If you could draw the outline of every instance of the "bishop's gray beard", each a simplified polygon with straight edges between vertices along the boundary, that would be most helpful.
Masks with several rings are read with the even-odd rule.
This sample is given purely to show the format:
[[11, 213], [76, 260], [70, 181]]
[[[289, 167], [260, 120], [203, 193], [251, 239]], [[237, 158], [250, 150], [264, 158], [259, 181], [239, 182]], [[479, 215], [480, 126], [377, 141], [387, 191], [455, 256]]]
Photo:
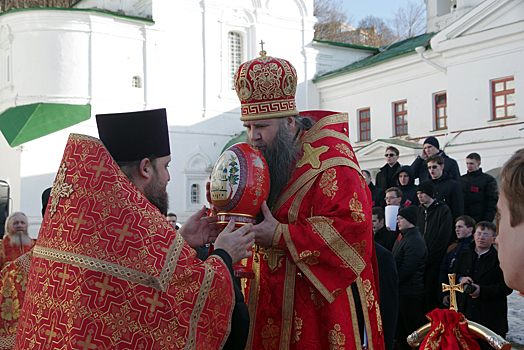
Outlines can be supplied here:
[[144, 190], [144, 194], [147, 199], [156, 207], [157, 207], [164, 216], [167, 215], [169, 204], [169, 200], [168, 195], [166, 191], [166, 187], [162, 185], [158, 179], [158, 172], [155, 165], [153, 169], [155, 174], [155, 178], [149, 183], [145, 186]]
[[271, 208], [281, 192], [285, 187], [291, 176], [296, 161], [301, 149], [300, 144], [293, 142], [293, 135], [284, 127], [283, 123], [281, 123], [272, 145], [267, 145], [265, 150], [261, 150], [267, 162], [270, 178], [270, 188], [267, 203], [268, 207]]

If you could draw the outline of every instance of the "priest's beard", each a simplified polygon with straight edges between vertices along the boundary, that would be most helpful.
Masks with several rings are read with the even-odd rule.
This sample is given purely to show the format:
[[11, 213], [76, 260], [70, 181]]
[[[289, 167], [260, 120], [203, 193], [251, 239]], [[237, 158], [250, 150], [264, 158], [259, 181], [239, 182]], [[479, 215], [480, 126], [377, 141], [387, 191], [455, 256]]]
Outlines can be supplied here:
[[[267, 144], [266, 149], [261, 151], [267, 161], [270, 178], [270, 188], [267, 203], [268, 207], [271, 208], [281, 192], [285, 187], [293, 171], [294, 164], [301, 150], [300, 145], [294, 142], [292, 134], [284, 127], [285, 118], [283, 118], [283, 122], [280, 123], [279, 129], [272, 144]], [[257, 146], [256, 142], [249, 142], [254, 145]]]
[[166, 191], [166, 185], [163, 186], [160, 182], [158, 172], [155, 165], [153, 169], [154, 174], [151, 182], [147, 184], [144, 188], [144, 194], [147, 199], [156, 207], [157, 207], [164, 216], [167, 215], [167, 211], [169, 206], [169, 200], [168, 195]]
[[22, 245], [27, 246], [31, 246], [32, 242], [31, 238], [27, 235], [27, 232], [24, 233], [18, 232], [11, 235], [10, 236], [10, 246], [13, 247], [19, 247]]

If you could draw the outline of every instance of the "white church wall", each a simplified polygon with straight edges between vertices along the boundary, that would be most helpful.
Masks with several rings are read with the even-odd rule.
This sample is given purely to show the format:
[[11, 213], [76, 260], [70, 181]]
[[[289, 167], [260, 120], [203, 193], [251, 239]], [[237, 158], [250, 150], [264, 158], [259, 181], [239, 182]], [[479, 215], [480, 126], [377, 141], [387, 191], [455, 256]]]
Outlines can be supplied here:
[[128, 16], [140, 17], [147, 18], [151, 19], [152, 15], [152, 0], [83, 0], [74, 5], [76, 8], [93, 9], [93, 8], [110, 11], [121, 14], [124, 14]]
[[10, 189], [10, 196], [12, 200], [9, 204], [11, 213], [16, 211], [20, 211], [20, 175], [21, 153], [22, 152], [21, 147], [11, 148], [3, 136], [0, 136], [0, 152], [1, 156], [0, 167], [0, 180], [6, 181], [9, 185]]

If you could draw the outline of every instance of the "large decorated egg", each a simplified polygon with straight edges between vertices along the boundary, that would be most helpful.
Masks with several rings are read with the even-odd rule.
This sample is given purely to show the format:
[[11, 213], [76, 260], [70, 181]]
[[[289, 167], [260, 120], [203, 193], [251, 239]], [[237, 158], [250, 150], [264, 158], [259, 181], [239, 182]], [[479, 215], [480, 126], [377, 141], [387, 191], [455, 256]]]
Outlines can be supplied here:
[[267, 199], [269, 192], [269, 173], [267, 164], [261, 152], [255, 147], [247, 143], [237, 143], [226, 150], [219, 158], [216, 163], [211, 176], [210, 192], [212, 201], [218, 212], [218, 224], [223, 226], [227, 225], [230, 220], [234, 219], [237, 226], [241, 226], [250, 223], [255, 224], [257, 215], [260, 211], [262, 202]]

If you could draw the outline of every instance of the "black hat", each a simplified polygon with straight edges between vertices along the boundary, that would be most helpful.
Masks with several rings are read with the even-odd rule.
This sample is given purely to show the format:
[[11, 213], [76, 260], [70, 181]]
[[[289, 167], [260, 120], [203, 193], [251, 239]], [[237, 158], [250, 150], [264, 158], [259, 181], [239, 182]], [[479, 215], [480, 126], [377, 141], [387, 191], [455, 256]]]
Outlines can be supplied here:
[[434, 192], [433, 185], [431, 181], [424, 181], [418, 185], [416, 191], [419, 192], [425, 193], [432, 198], [434, 197]]
[[50, 193], [52, 188], [50, 187], [43, 191], [42, 196], [42, 218], [44, 215], [47, 207], [48, 201], [49, 203]]
[[430, 144], [437, 148], [438, 149], [440, 149], [439, 141], [436, 138], [432, 136], [430, 136], [425, 140], [423, 144]]
[[111, 155], [117, 162], [124, 161], [137, 161], [152, 156], [159, 158], [170, 155], [169, 136], [165, 109], [113, 114], [106, 114], [96, 115], [97, 125], [100, 138]]
[[405, 208], [401, 208], [398, 213], [398, 216], [400, 216], [407, 220], [411, 223], [416, 226], [417, 224], [418, 213], [418, 209], [416, 206], [412, 205]]

